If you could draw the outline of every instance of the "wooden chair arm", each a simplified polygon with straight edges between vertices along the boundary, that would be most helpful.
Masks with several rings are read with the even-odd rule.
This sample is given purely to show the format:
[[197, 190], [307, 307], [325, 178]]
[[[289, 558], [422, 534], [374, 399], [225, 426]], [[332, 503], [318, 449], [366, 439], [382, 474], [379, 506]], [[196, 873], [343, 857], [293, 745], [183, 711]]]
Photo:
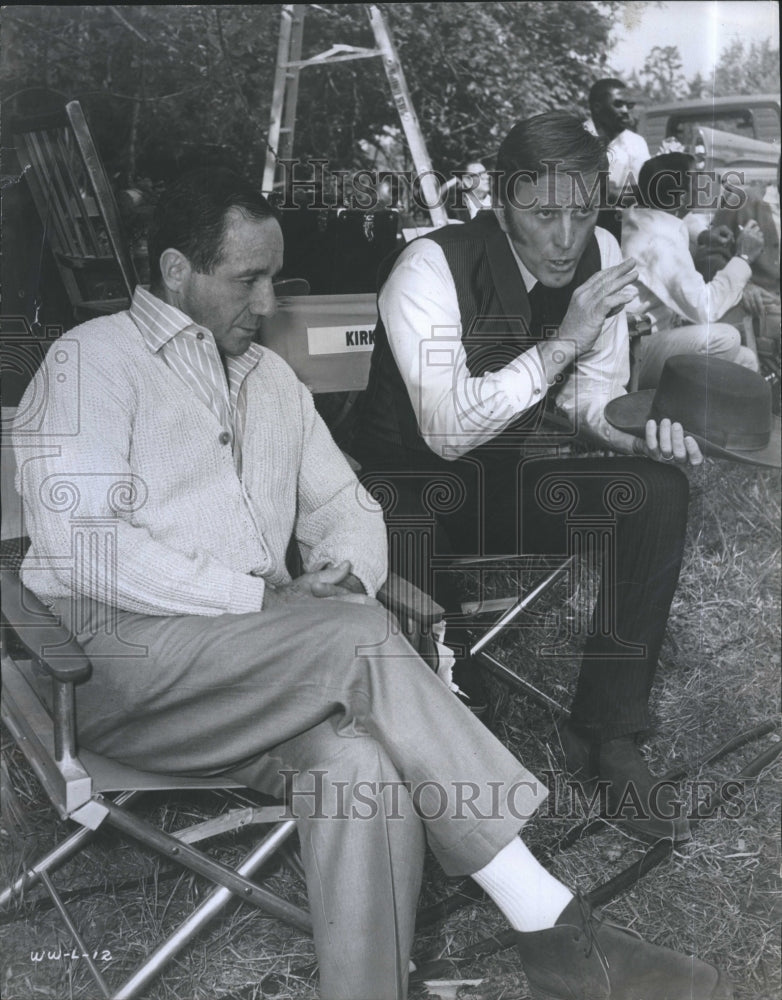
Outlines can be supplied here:
[[404, 578], [394, 573], [389, 573], [387, 580], [377, 595], [377, 599], [401, 620], [411, 619], [419, 625], [425, 627], [430, 626], [441, 620], [444, 614], [444, 609], [429, 596]]
[[[68, 629], [64, 627], [52, 613], [37, 597], [24, 587], [15, 572], [5, 568], [0, 571], [0, 582], [2, 586], [2, 619], [14, 632], [17, 638], [33, 657], [37, 658], [45, 672], [60, 682], [78, 682], [88, 679], [91, 673], [91, 663]], [[48, 652], [43, 655], [44, 648]]]

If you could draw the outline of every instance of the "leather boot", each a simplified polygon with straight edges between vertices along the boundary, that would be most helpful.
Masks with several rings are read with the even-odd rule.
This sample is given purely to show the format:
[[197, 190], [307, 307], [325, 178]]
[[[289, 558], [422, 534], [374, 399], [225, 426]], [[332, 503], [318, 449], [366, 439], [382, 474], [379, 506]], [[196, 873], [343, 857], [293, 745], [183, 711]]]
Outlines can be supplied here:
[[714, 967], [693, 957], [647, 943], [633, 932], [608, 922], [581, 897], [576, 897], [568, 904], [553, 929], [517, 934], [517, 944], [533, 1000], [678, 1000], [731, 1000], [733, 993], [729, 981]]
[[559, 732], [566, 768], [574, 780], [580, 783], [588, 795], [594, 793], [598, 781], [608, 783], [605, 793], [605, 808], [600, 810], [605, 819], [622, 823], [636, 835], [650, 843], [665, 839], [678, 843], [688, 840], [692, 834], [675, 786], [652, 776], [633, 736], [625, 736], [601, 743], [589, 741], [565, 725]]

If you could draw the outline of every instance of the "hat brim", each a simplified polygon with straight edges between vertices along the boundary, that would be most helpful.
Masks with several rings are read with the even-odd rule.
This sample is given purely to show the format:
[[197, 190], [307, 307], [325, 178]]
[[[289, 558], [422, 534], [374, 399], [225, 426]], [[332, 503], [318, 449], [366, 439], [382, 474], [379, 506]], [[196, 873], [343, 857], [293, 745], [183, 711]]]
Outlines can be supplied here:
[[[726, 449], [690, 431], [685, 426], [685, 432], [696, 440], [704, 454], [740, 463], [776, 468], [782, 467], [782, 436], [779, 417], [772, 417], [772, 427], [769, 442], [764, 448], [754, 450]], [[610, 401], [605, 408], [605, 416], [609, 423], [619, 430], [641, 437], [645, 436], [645, 425], [650, 418], [655, 390], [649, 389], [621, 396]]]

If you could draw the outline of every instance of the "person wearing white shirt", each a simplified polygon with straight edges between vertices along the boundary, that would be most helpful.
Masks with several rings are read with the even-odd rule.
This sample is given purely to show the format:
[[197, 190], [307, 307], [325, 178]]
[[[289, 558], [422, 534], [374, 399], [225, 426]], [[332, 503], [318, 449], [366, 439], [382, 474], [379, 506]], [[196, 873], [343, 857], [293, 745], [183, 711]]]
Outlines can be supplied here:
[[605, 228], [620, 241], [621, 235], [621, 203], [632, 191], [642, 165], [651, 155], [646, 142], [634, 129], [635, 123], [631, 113], [635, 103], [622, 81], [615, 78], [606, 78], [597, 81], [590, 90], [588, 97], [591, 116], [584, 121], [584, 128], [607, 143], [608, 167], [608, 204], [602, 208], [598, 220], [598, 225]]
[[739, 234], [732, 259], [707, 282], [698, 272], [690, 252], [689, 235], [683, 217], [690, 208], [691, 178], [695, 168], [694, 158], [685, 153], [669, 153], [652, 158], [642, 167], [638, 184], [643, 205], [625, 209], [622, 236], [622, 251], [636, 261], [638, 270], [637, 293], [629, 308], [632, 313], [645, 315], [651, 320], [651, 334], [642, 339], [637, 359], [639, 389], [654, 388], [658, 383], [665, 361], [672, 355], [694, 353], [707, 354], [757, 370], [757, 358], [751, 349], [742, 345], [739, 332], [733, 325], [718, 322], [739, 301], [752, 273], [751, 265], [763, 250], [763, 238], [756, 223], [750, 224]]
[[491, 207], [491, 192], [488, 171], [483, 163], [476, 161], [467, 163], [461, 184], [465, 192], [465, 201], [468, 214], [471, 220], [480, 211]]
[[635, 105], [623, 82], [615, 78], [606, 78], [597, 81], [590, 90], [588, 97], [590, 116], [585, 123], [585, 128], [608, 142], [609, 190], [616, 197], [628, 183], [632, 184], [637, 180], [641, 167], [651, 156], [647, 143], [633, 128], [633, 120], [630, 113]]
[[[703, 461], [696, 443], [668, 420], [650, 424], [643, 444], [609, 427], [602, 413], [607, 402], [623, 393], [629, 375], [627, 322], [621, 308], [630, 300], [637, 273], [633, 261], [623, 261], [614, 237], [595, 228], [599, 172], [607, 168], [604, 145], [569, 114], [551, 112], [517, 123], [500, 146], [501, 205], [496, 213], [483, 213], [466, 225], [440, 229], [403, 250], [381, 289], [371, 371], [351, 451], [365, 469], [365, 484], [394, 502], [389, 514], [397, 524], [408, 515], [411, 529], [437, 511], [437, 545], [463, 554], [569, 552], [577, 526], [571, 515], [611, 524], [613, 553], [606, 564], [595, 623], [604, 622], [588, 637], [570, 724], [561, 733], [569, 769], [581, 777], [606, 779], [616, 794], [631, 779], [642, 796], [654, 782], [636, 747], [634, 735], [648, 726], [648, 697], [682, 555], [687, 512], [687, 484], [677, 466]], [[686, 822], [649, 816], [631, 823], [642, 836], [686, 839]], [[573, 431], [601, 448], [641, 457], [567, 458], [555, 453], [573, 440]], [[443, 588], [435, 596], [454, 611], [459, 603]], [[634, 500], [615, 508], [611, 499], [624, 489]], [[553, 160], [563, 166], [552, 175], [545, 166]], [[563, 413], [573, 425], [562, 431]], [[416, 576], [409, 564], [397, 570]]]

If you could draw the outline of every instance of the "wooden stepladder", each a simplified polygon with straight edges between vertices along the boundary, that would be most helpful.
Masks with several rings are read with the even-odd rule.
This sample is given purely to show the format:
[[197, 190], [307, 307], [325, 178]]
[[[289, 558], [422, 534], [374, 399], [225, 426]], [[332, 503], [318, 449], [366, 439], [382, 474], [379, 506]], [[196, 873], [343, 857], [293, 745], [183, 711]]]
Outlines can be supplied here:
[[400, 60], [382, 13], [374, 3], [365, 5], [376, 43], [376, 49], [340, 44], [307, 59], [301, 60], [304, 20], [307, 4], [285, 4], [282, 11], [267, 147], [262, 189], [270, 193], [279, 182], [278, 163], [292, 157], [300, 71], [306, 67], [330, 65], [334, 63], [377, 57], [381, 58], [389, 85], [432, 222], [435, 227], [446, 225], [448, 221], [447, 213], [440, 201], [440, 187], [434, 174], [422, 132], [407, 86]]

